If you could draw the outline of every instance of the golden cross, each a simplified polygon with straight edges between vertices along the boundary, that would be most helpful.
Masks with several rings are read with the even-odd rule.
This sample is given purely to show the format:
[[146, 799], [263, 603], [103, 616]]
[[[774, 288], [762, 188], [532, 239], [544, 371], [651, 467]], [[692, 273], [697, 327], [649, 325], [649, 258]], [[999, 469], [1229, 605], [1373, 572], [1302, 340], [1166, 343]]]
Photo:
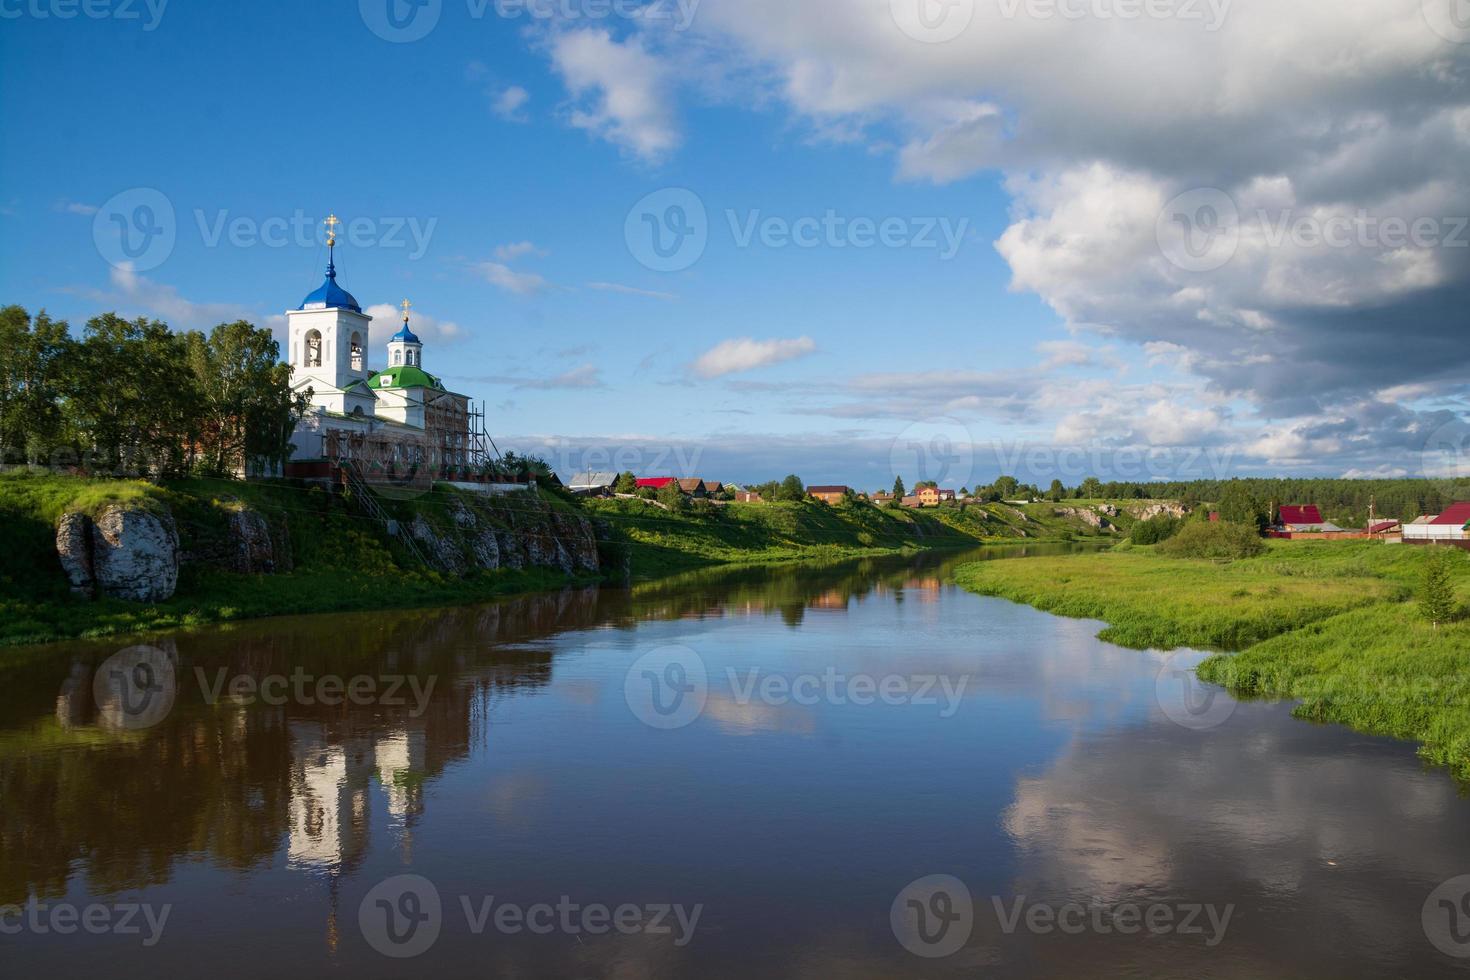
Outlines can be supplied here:
[[335, 245], [335, 228], [341, 221], [333, 213], [323, 222], [329, 228], [328, 237], [328, 245]]
[[401, 306], [403, 310], [403, 319], [406, 324], [409, 320], [409, 311], [412, 305], [410, 301], [405, 298], [402, 303]]

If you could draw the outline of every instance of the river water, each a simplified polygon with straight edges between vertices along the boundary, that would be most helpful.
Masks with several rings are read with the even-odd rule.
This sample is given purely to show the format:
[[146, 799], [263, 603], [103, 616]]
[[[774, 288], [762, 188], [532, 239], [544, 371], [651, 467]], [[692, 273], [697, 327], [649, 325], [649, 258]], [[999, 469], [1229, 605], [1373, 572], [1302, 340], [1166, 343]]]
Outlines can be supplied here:
[[7, 651], [0, 686], [0, 907], [0, 976], [514, 976], [1419, 977], [1465, 973], [1470, 945], [1470, 856], [1470, 802], [1446, 773], [1422, 767], [1410, 746], [1293, 719], [1288, 704], [1237, 703], [1192, 681], [1183, 658], [1125, 650], [1097, 641], [1098, 625], [960, 592], [948, 580], [960, 561], [1020, 554], [1015, 550], [813, 567], [700, 573], [627, 589], [586, 589], [463, 609], [289, 618], [152, 639]]

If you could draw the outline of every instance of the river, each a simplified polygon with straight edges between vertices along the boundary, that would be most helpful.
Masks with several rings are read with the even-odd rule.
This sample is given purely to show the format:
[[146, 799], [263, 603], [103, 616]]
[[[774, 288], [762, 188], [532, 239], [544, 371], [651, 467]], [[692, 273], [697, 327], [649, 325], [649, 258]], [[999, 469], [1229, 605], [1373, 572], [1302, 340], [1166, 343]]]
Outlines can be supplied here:
[[139, 641], [92, 642], [6, 651], [0, 689], [0, 907], [0, 973], [9, 976], [279, 976], [1343, 977], [1452, 975], [1469, 963], [1470, 884], [1470, 803], [1446, 773], [1423, 767], [1409, 745], [1295, 720], [1287, 704], [1239, 703], [1190, 679], [1192, 657], [1128, 651], [1097, 641], [1098, 625], [958, 591], [948, 579], [960, 561], [1023, 554], [1014, 549], [790, 568], [701, 572], [626, 589], [584, 589], [470, 608], [277, 619]]

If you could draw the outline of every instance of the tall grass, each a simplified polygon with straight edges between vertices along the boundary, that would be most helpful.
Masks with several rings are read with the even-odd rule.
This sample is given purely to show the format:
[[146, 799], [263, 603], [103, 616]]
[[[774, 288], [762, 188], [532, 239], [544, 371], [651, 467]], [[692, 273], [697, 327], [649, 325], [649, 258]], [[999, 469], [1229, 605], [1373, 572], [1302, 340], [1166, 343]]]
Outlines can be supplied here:
[[[1300, 699], [1296, 714], [1307, 719], [1345, 724], [1361, 731], [1419, 742], [1423, 756], [1470, 780], [1470, 623], [1462, 621], [1436, 630], [1422, 618], [1413, 597], [1435, 550], [1368, 542], [1273, 542], [1263, 557], [1224, 563], [1170, 559], [1139, 547], [1120, 554], [1077, 555], [965, 566], [957, 573], [961, 584], [974, 591], [1027, 603], [1058, 614], [1105, 620], [1104, 639], [1134, 648], [1194, 647], [1224, 651], [1201, 664], [1198, 675], [1242, 695]], [[1460, 601], [1470, 592], [1470, 554], [1446, 552]]]

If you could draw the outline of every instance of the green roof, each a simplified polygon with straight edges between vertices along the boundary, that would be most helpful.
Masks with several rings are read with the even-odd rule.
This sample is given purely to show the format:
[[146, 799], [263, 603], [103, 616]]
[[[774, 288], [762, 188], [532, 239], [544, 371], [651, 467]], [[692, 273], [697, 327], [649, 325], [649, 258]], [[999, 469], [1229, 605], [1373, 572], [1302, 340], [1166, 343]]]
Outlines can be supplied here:
[[374, 389], [389, 388], [409, 388], [422, 387], [442, 391], [446, 390], [440, 380], [415, 366], [404, 365], [390, 368], [375, 375], [368, 380], [369, 386]]

